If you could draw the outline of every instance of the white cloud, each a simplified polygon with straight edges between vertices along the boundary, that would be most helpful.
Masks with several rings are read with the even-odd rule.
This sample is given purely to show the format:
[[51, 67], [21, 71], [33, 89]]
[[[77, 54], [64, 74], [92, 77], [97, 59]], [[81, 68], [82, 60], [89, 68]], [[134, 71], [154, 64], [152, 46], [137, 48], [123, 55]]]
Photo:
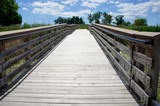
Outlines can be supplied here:
[[32, 4], [32, 5], [34, 8], [32, 12], [33, 13], [40, 14], [44, 14], [56, 16], [61, 16], [65, 17], [78, 16], [84, 17], [90, 13], [92, 13], [92, 11], [88, 9], [84, 9], [79, 11], [65, 11], [66, 8], [68, 8], [63, 5], [52, 1], [42, 2], [37, 1]]
[[85, 1], [82, 3], [82, 7], [83, 6], [90, 8], [95, 8], [101, 4], [90, 2]]
[[82, 0], [82, 4], [80, 5], [90, 8], [98, 8], [96, 7], [100, 6], [100, 4], [105, 3], [107, 3], [108, 0]]
[[104, 3], [108, 1], [106, 0], [85, 0], [87, 1], [95, 3]]
[[51, 1], [43, 2], [37, 1], [33, 3], [32, 6], [34, 7], [41, 8], [45, 8], [52, 9], [53, 11], [53, 9], [61, 11], [64, 11], [62, 10], [66, 7], [65, 6], [60, 4], [56, 2]]
[[34, 8], [32, 12], [33, 13], [43, 14], [56, 15], [60, 13], [60, 12], [64, 10], [65, 6], [58, 3], [52, 1], [42, 2], [37, 1], [32, 4], [32, 5]]
[[154, 2], [152, 8], [152, 12], [159, 12], [160, 10], [160, 1], [159, 1], [155, 3]]
[[70, 4], [72, 7], [72, 5], [76, 5], [76, 3], [80, 0], [65, 0], [60, 3], [66, 4]]
[[23, 9], [21, 10], [28, 11], [28, 8], [24, 7], [25, 8], [21, 8]]
[[93, 12], [92, 11], [87, 9], [83, 10], [82, 10], [74, 12], [63, 12], [60, 14], [66, 17], [70, 17], [75, 16], [87, 17], [85, 16], [88, 15], [88, 14]]
[[120, 4], [120, 2], [118, 1], [113, 1], [111, 0], [107, 2], [110, 4]]
[[146, 17], [150, 11], [152, 12], [156, 12], [160, 11], [160, 0], [157, 2], [150, 1], [148, 2], [140, 3], [136, 4], [130, 3], [121, 3], [117, 5], [119, 14], [125, 15], [125, 18], [132, 19], [136, 17]]

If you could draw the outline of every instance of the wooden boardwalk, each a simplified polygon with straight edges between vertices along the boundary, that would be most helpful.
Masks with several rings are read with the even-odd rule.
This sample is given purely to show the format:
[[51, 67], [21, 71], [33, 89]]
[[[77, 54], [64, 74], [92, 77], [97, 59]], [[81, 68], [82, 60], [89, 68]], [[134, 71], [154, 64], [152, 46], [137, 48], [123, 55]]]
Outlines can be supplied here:
[[73, 34], [69, 35], [55, 50], [51, 52], [51, 53], [31, 74], [10, 93], [4, 98], [0, 102], [0, 106], [59, 106], [64, 106], [62, 105], [69, 106], [138, 106], [138, 105], [124, 85], [106, 57], [92, 35], [86, 30], [76, 30]]

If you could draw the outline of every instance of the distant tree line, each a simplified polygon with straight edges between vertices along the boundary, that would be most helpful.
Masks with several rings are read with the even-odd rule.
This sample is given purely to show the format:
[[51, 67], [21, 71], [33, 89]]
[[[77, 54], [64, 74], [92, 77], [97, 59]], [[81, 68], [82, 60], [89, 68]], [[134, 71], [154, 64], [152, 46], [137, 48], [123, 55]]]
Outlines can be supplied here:
[[[89, 23], [96, 23], [100, 24], [98, 23], [104, 24], [108, 24], [108, 25], [112, 24], [112, 23], [117, 25], [118, 26], [122, 25], [127, 26], [131, 26], [132, 25], [129, 21], [125, 21], [124, 18], [124, 16], [122, 15], [118, 15], [114, 17], [115, 22], [111, 22], [113, 21], [113, 16], [112, 15], [107, 13], [108, 12], [95, 12], [97, 13], [89, 14], [88, 17]], [[147, 20], [144, 18], [137, 18], [136, 20], [135, 18], [133, 25], [138, 26], [146, 26], [147, 24]], [[100, 22], [100, 18], [102, 21], [103, 22]]]
[[143, 18], [136, 18], [133, 23], [124, 20], [124, 16], [122, 15], [118, 15], [114, 17], [110, 14], [109, 14], [106, 12], [95, 12], [97, 13], [89, 14], [88, 13], [88, 18], [87, 16], [89, 23], [105, 24], [106, 25], [115, 25], [119, 27], [125, 28], [133, 30], [142, 31], [158, 32], [160, 32], [160, 25], [157, 24], [156, 26], [148, 26], [147, 21], [147, 19]]
[[77, 16], [73, 16], [72, 18], [68, 18], [58, 17], [58, 18], [54, 20], [55, 24], [60, 24], [64, 23], [71, 24], [85, 24], [85, 23], [82, 18]]

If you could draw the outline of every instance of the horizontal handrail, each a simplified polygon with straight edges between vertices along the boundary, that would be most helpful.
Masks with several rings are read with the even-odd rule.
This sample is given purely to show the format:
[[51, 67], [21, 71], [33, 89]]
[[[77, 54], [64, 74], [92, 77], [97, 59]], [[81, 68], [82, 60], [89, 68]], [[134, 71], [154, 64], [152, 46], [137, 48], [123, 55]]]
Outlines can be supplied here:
[[15, 38], [22, 37], [28, 35], [39, 33], [46, 31], [52, 30], [63, 27], [70, 27], [74, 26], [74, 24], [70, 25], [66, 24], [61, 24], [59, 25], [54, 25], [41, 27], [33, 28], [25, 29], [21, 30], [9, 31], [4, 32], [0, 32], [0, 40], [14, 39]]
[[72, 33], [76, 28], [76, 25], [60, 24], [61, 25], [48, 26], [36, 28], [31, 28], [29, 29], [12, 31], [2, 32], [0, 34], [0, 93], [4, 93], [3, 90], [4, 90], [8, 87], [17, 81], [22, 77], [42, 59], [64, 38], [68, 35]]
[[90, 26], [89, 25], [89, 30], [94, 36], [97, 41], [108, 58], [117, 70], [120, 76], [125, 83], [128, 88], [132, 90], [134, 94], [135, 94], [139, 97], [142, 104], [146, 106], [150, 106], [151, 105], [151, 101], [156, 100], [158, 85], [158, 80], [160, 68], [160, 47], [159, 49], [160, 41], [160, 33], [142, 32], [127, 30], [125, 29], [108, 26], [98, 24], [94, 24]]
[[93, 27], [97, 28], [104, 32], [111, 34], [114, 36], [121, 38], [125, 40], [128, 40], [132, 42], [139, 43], [147, 44], [151, 44], [154, 42], [151, 40], [144, 40], [136, 38], [134, 38], [134, 34], [133, 32], [132, 37], [127, 36], [120, 34], [115, 33], [113, 32], [100, 27], [98, 25], [94, 25], [93, 23]]

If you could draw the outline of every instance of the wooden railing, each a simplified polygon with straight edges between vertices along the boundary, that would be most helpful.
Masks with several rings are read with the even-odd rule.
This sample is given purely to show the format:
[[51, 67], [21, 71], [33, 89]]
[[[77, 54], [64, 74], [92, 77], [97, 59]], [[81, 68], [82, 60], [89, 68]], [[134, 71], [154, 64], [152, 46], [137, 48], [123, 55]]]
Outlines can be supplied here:
[[158, 84], [158, 77], [160, 69], [160, 33], [142, 32], [127, 30], [125, 29], [108, 26], [101, 25], [97, 24], [94, 24], [88, 27], [90, 31], [92, 35], [93, 34], [95, 38], [100, 45], [104, 52], [118, 72], [125, 84], [128, 88], [130, 90], [137, 95], [140, 103], [146, 106], [150, 106], [152, 101], [156, 100]]
[[23, 30], [13, 31], [5, 32], [1, 32], [0, 35], [0, 90], [2, 91], [5, 89], [3, 88], [8, 88], [13, 85], [24, 75], [33, 67], [51, 50], [66, 36], [69, 34], [70, 34], [76, 29], [76, 25], [74, 25], [60, 24], [62, 25], [48, 26], [36, 28], [34, 28]]

